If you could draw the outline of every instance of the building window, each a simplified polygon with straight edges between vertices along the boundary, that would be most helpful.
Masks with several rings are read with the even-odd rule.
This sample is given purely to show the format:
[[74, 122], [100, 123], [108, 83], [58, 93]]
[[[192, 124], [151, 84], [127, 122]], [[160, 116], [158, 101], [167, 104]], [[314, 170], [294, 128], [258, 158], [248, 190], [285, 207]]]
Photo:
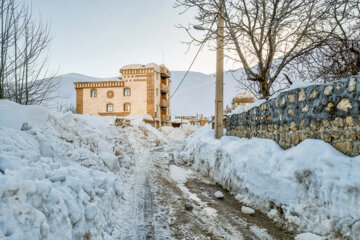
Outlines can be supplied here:
[[156, 88], [156, 93], [157, 97], [159, 94], [159, 90], [160, 89]]
[[113, 104], [109, 103], [111, 104], [107, 104], [107, 112], [113, 112]]
[[129, 103], [125, 103], [124, 106], [124, 112], [130, 112], [131, 110], [131, 104]]
[[91, 96], [92, 98], [97, 97], [97, 90], [96, 89], [92, 89], [91, 92]]
[[125, 88], [124, 91], [124, 96], [131, 96], [131, 89], [129, 88]]

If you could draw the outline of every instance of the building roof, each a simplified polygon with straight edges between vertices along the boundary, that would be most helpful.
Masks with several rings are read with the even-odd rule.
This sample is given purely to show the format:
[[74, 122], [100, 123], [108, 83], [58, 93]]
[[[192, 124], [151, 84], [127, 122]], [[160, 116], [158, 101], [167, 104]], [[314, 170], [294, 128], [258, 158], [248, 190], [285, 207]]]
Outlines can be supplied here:
[[160, 70], [161, 65], [158, 65], [154, 63], [149, 63], [145, 65], [141, 64], [129, 64], [122, 67], [121, 70], [128, 69], [136, 69], [149, 68], [153, 68], [157, 70], [157, 71], [161, 71]]
[[232, 102], [235, 103], [251, 103], [255, 101], [256, 99], [256, 97], [250, 92], [242, 92], [238, 93], [233, 99]]
[[256, 99], [256, 97], [251, 92], [245, 91], [244, 92], [240, 92], [233, 98], [251, 98]]
[[77, 89], [80, 88], [100, 88], [117, 87], [124, 87], [124, 83], [123, 81], [115, 80], [116, 81], [113, 80], [109, 81], [101, 81], [83, 82], [75, 82], [73, 83], [75, 88]]

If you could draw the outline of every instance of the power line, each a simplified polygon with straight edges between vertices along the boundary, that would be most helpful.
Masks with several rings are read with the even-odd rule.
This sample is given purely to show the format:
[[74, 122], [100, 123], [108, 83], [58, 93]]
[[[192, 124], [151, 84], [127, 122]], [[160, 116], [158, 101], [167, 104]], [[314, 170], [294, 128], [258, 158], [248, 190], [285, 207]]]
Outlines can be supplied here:
[[196, 54], [183, 78], [175, 90], [170, 97], [169, 101], [172, 98], [180, 87], [183, 82], [187, 76], [190, 70], [199, 54], [206, 41], [207, 41], [210, 36], [210, 34], [209, 34], [211, 31], [212, 27], [216, 20], [216, 17], [215, 17], [210, 27], [206, 37], [200, 46]]

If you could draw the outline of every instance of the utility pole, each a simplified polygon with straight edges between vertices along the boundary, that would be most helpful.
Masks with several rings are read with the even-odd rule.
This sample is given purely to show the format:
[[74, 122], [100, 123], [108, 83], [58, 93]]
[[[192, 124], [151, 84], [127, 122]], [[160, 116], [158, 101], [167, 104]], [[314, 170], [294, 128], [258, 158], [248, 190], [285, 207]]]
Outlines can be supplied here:
[[223, 17], [224, 13], [224, 5], [223, 0], [220, 0], [219, 5], [218, 23], [217, 36], [217, 51], [216, 74], [216, 88], [215, 111], [215, 138], [220, 139], [223, 135], [223, 77], [224, 55], [224, 21]]

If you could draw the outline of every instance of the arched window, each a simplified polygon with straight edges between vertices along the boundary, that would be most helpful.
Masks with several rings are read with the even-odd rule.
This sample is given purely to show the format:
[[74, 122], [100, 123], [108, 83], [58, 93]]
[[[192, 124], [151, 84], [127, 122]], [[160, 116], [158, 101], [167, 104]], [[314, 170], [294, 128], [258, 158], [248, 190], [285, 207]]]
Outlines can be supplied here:
[[124, 112], [130, 112], [131, 110], [131, 104], [129, 103], [125, 103], [124, 106]]
[[97, 90], [95, 89], [91, 89], [91, 93], [90, 91], [91, 95], [92, 98], [97, 97]]
[[131, 96], [131, 89], [129, 88], [125, 88], [124, 91], [124, 96]]
[[112, 103], [108, 103], [110, 104], [107, 104], [107, 112], [113, 112], [114, 108]]

